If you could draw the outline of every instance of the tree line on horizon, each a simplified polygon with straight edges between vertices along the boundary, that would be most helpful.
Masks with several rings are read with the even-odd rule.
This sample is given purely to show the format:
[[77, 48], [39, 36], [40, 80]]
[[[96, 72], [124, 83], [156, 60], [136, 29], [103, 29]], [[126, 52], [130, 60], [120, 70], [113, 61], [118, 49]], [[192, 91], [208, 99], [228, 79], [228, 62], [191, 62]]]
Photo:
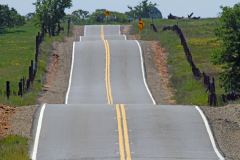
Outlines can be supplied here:
[[140, 17], [143, 18], [162, 18], [162, 14], [160, 10], [156, 6], [158, 5], [148, 0], [144, 0], [137, 5], [133, 7], [131, 6], [127, 6], [129, 11], [123, 13], [115, 11], [110, 11], [110, 15], [106, 17], [103, 13], [108, 9], [97, 9], [92, 13], [79, 9], [67, 15], [64, 10], [72, 6], [72, 0], [36, 0], [34, 4], [36, 9], [34, 13], [28, 13], [25, 17], [20, 15], [14, 8], [10, 8], [6, 5], [0, 5], [0, 30], [7, 28], [10, 28], [16, 26], [23, 25], [26, 21], [34, 19], [36, 23], [40, 28], [43, 31], [47, 33], [51, 36], [57, 35], [61, 28], [60, 24], [67, 19], [70, 18], [74, 24], [82, 24], [105, 23], [103, 22], [112, 23], [127, 23], [131, 21]]
[[34, 13], [29, 13], [24, 17], [17, 13], [17, 11], [13, 8], [9, 9], [7, 5], [0, 5], [0, 28], [8, 28], [24, 24], [26, 19], [26, 21], [33, 19], [37, 25], [38, 25], [42, 32], [47, 33], [51, 36], [58, 35], [61, 28], [61, 23], [65, 21], [70, 18], [74, 24], [81, 24], [108, 23], [127, 23], [135, 19], [140, 17], [145, 18], [162, 18], [162, 14], [160, 10], [156, 8], [157, 4], [153, 3], [148, 0], [144, 0], [134, 7], [128, 6], [129, 10], [128, 12], [123, 13], [115, 11], [109, 11], [110, 15], [106, 17], [104, 14], [107, 9], [97, 9], [92, 13], [79, 9], [67, 15], [64, 10], [72, 6], [72, 0], [36, 0], [34, 4], [36, 9]]
[[131, 6], [127, 6], [129, 10], [128, 12], [123, 13], [115, 11], [110, 11], [109, 10], [110, 14], [107, 18], [104, 14], [104, 12], [108, 9], [97, 9], [92, 13], [88, 12], [90, 11], [85, 11], [81, 9], [71, 12], [73, 13], [67, 16], [71, 18], [75, 24], [82, 24], [105, 23], [103, 22], [112, 23], [128, 23], [128, 22], [141, 17], [142, 18], [155, 18], [162, 19], [162, 14], [160, 10], [156, 7], [157, 5], [156, 3], [152, 3], [152, 2], [148, 0], [144, 0], [137, 5], [133, 7]]
[[8, 5], [1, 5], [0, 3], [0, 31], [1, 33], [4, 29], [9, 28], [11, 28], [17, 26], [19, 26], [25, 24], [25, 20], [24, 16], [22, 16], [18, 13], [16, 9], [12, 8], [9, 8]]

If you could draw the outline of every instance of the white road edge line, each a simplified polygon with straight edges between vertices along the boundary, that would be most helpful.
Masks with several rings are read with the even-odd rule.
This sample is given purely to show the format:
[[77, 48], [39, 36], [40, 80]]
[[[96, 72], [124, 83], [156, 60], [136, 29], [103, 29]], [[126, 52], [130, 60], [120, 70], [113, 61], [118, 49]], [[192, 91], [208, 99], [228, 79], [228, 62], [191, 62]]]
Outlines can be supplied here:
[[123, 35], [125, 38], [125, 40], [127, 40], [127, 36], [125, 34]]
[[68, 100], [71, 86], [72, 80], [73, 68], [74, 64], [75, 50], [75, 42], [73, 42], [72, 57], [71, 68], [69, 80], [68, 88], [65, 99], [65, 104], [68, 104]]
[[119, 35], [121, 35], [121, 25], [119, 25]]
[[121, 33], [121, 25], [119, 25], [119, 35], [122, 35], [123, 36], [125, 40], [127, 40], [127, 36], [126, 35]]
[[84, 24], [84, 36], [86, 36], [86, 28]]
[[41, 106], [41, 109], [38, 121], [36, 133], [34, 143], [32, 155], [32, 160], [36, 160], [38, 147], [40, 134], [42, 125], [43, 117], [44, 112], [46, 107], [46, 104], [43, 104], [42, 108]]
[[154, 105], [156, 105], [156, 101], [155, 101], [149, 88], [146, 81], [145, 71], [144, 66], [144, 62], [142, 50], [140, 43], [136, 40], [135, 41], [137, 44], [139, 48], [140, 55], [141, 59], [141, 63], [143, 78], [143, 80], [148, 93], [149, 93], [149, 94]]
[[203, 120], [207, 131], [211, 142], [212, 144], [212, 146], [219, 159], [220, 160], [225, 160], [224, 158], [218, 149], [216, 145], [216, 143], [211, 130], [209, 123], [205, 115], [201, 109], [199, 108], [201, 107], [196, 106], [195, 107], [200, 114], [202, 118], [202, 120]]

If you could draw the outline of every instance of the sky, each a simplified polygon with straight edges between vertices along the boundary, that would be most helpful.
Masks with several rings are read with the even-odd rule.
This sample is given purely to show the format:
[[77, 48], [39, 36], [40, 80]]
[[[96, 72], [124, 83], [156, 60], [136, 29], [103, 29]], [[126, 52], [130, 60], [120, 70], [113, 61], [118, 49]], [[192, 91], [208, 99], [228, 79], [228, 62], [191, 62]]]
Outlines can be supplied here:
[[[194, 16], [209, 17], [217, 17], [221, 11], [220, 6], [232, 6], [240, 1], [238, 0], [149, 0], [158, 4], [157, 8], [159, 8], [165, 18], [170, 12], [174, 15], [181, 16], [186, 16], [192, 12], [194, 12]], [[131, 5], [129, 6], [134, 6], [141, 2], [143, 0], [73, 0], [73, 6], [72, 8], [67, 10], [67, 13], [70, 13], [75, 10], [80, 9], [86, 10], [92, 12], [96, 9], [106, 9], [110, 10], [123, 12], [128, 11], [127, 5]], [[30, 12], [34, 12], [35, 8], [32, 4], [37, 0], [0, 0], [0, 4], [7, 4], [10, 6], [8, 7], [13, 7], [18, 10], [19, 14], [25, 15]]]

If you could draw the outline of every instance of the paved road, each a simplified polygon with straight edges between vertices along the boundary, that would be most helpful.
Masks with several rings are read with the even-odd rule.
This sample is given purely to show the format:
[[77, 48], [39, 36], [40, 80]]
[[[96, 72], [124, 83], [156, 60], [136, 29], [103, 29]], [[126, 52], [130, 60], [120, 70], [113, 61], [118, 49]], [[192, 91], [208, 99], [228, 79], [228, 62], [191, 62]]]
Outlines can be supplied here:
[[211, 136], [211, 133], [205, 120], [203, 122], [204, 116], [198, 108], [191, 106], [170, 106], [156, 105], [146, 84], [144, 77], [141, 49], [137, 41], [129, 41], [125, 40], [125, 36], [120, 34], [120, 26], [85, 26], [85, 36], [81, 37], [81, 41], [74, 44], [73, 62], [69, 88], [66, 97], [66, 104], [50, 104], [44, 105], [41, 109], [33, 149], [32, 159], [47, 160], [60, 160], [64, 159], [85, 160], [129, 160], [133, 159], [140, 160], [166, 160], [183, 159], [206, 160], [216, 160], [221, 158]]

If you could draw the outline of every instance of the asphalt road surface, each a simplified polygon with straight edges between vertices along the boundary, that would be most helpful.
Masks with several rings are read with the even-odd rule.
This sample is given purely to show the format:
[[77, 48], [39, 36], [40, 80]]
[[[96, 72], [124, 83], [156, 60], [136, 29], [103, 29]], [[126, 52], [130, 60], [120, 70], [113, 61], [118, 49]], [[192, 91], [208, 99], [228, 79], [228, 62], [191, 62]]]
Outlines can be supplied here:
[[170, 106], [156, 105], [146, 83], [141, 48], [137, 41], [128, 41], [125, 36], [120, 34], [120, 26], [85, 26], [85, 33], [80, 42], [75, 42], [73, 46], [73, 61], [69, 84], [69, 89], [66, 95], [66, 104], [47, 104], [42, 106], [39, 115], [32, 155], [32, 159], [45, 160], [127, 160], [135, 159], [140, 160], [177, 160], [182, 159], [205, 160], [212, 160], [223, 159], [216, 146], [209, 127], [203, 114], [198, 107], [190, 106]]

